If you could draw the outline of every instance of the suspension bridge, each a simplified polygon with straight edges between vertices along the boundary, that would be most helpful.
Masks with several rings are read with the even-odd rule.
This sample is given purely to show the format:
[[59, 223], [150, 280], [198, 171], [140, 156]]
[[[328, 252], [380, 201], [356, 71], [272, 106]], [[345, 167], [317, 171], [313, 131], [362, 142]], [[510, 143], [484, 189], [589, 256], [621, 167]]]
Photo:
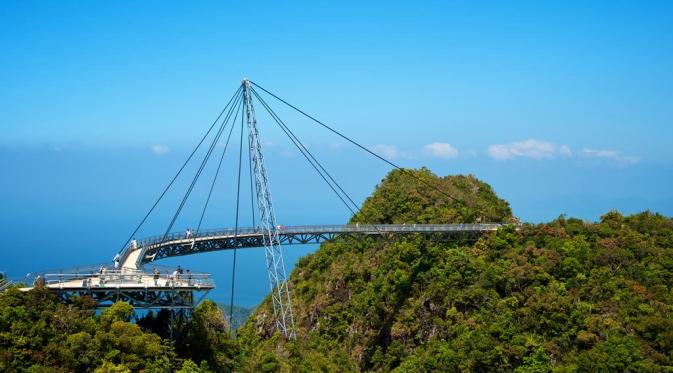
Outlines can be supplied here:
[[[371, 224], [287, 226], [279, 225], [276, 220], [253, 100], [262, 107], [314, 170], [353, 216], [359, 211], [359, 206], [276, 113], [262, 95], [273, 98], [368, 154], [399, 170], [405, 170], [252, 81], [244, 79], [226, 105], [149, 210], [140, 221], [116, 255], [111, 268], [100, 265], [42, 273], [33, 277], [34, 286], [42, 286], [57, 293], [66, 302], [72, 302], [76, 296], [90, 295], [101, 308], [120, 300], [126, 301], [138, 308], [180, 310], [190, 310], [215, 286], [208, 274], [175, 271], [159, 266], [155, 262], [165, 258], [225, 250], [233, 250], [231, 294], [231, 308], [235, 291], [236, 250], [248, 248], [263, 248], [265, 252], [266, 270], [277, 329], [288, 339], [296, 338], [290, 293], [281, 245], [322, 243], [343, 235], [354, 235], [390, 237], [414, 234], [433, 235], [447, 239], [466, 236], [474, 238], [502, 227], [502, 223], [428, 224]], [[239, 132], [236, 190], [236, 207], [233, 227], [221, 229], [201, 229], [234, 131], [238, 126]], [[195, 157], [200, 148], [205, 152], [192, 179], [164, 233], [153, 237], [135, 239], [136, 235]], [[172, 230], [208, 164], [217, 164], [195, 229], [176, 233]], [[244, 182], [243, 168], [249, 173], [250, 212], [252, 217], [252, 227], [242, 227], [240, 219], [242, 210], [241, 193]], [[459, 204], [467, 205], [437, 186], [409, 172], [410, 176]], [[219, 158], [212, 155], [219, 144], [223, 150]]]

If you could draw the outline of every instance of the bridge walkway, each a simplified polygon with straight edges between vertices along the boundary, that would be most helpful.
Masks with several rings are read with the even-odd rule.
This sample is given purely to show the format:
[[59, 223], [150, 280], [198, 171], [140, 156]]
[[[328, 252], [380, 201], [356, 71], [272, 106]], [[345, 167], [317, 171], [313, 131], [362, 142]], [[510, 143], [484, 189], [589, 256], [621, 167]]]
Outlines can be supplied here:
[[[137, 269], [150, 262], [169, 257], [195, 254], [205, 252], [238, 248], [263, 247], [265, 238], [263, 231], [258, 228], [227, 228], [216, 230], [207, 230], [195, 233], [174, 233], [164, 236], [155, 236], [136, 241], [135, 247], [129, 246], [124, 252], [121, 258], [121, 268]], [[479, 235], [486, 232], [495, 231], [504, 224], [352, 224], [347, 225], [287, 226], [278, 226], [276, 230], [278, 243], [282, 245], [320, 243], [330, 240], [340, 235], [386, 235], [419, 234]]]

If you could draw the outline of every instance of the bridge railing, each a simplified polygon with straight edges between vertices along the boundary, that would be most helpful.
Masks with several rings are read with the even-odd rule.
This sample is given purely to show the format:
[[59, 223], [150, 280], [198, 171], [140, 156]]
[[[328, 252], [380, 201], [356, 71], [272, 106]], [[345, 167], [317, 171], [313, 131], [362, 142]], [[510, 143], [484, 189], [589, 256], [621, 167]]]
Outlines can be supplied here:
[[279, 231], [282, 233], [296, 233], [294, 234], [321, 232], [344, 233], [356, 233], [360, 232], [364, 233], [395, 232], [443, 232], [476, 231], [484, 231], [495, 230], [503, 225], [501, 224], [351, 224], [349, 225], [332, 225], [280, 227]]
[[47, 286], [51, 288], [78, 288], [82, 289], [136, 287], [157, 287], [180, 288], [188, 287], [205, 288], [214, 288], [214, 283], [209, 274], [201, 273], [184, 273], [180, 274], [164, 272], [152, 273], [148, 271], [129, 269], [125, 268], [120, 270], [106, 270], [93, 273], [46, 273], [34, 280], [33, 286]]
[[228, 235], [247, 235], [261, 232], [260, 228], [254, 227], [236, 228], [213, 229], [203, 230], [189, 234], [189, 235], [185, 232], [174, 232], [167, 235], [158, 235], [140, 239], [137, 243], [139, 247], [155, 244], [160, 242], [180, 240], [181, 239], [189, 239], [207, 237], [212, 237]]
[[33, 284], [38, 277], [44, 279], [46, 273], [55, 274], [70, 274], [78, 276], [92, 275], [99, 272], [100, 268], [104, 267], [112, 267], [112, 263], [105, 263], [103, 264], [100, 263], [96, 264], [90, 264], [82, 265], [74, 267], [58, 269], [50, 269], [44, 270], [37, 272], [28, 273], [22, 278], [20, 282], [24, 284], [29, 285]]
[[[501, 224], [486, 224], [471, 223], [467, 224], [365, 224], [333, 225], [277, 226], [278, 231], [282, 234], [339, 233], [348, 233], [411, 232], [439, 232], [482, 231], [495, 230], [503, 225]], [[258, 234], [262, 232], [258, 227], [245, 227], [236, 229], [232, 228], [203, 230], [189, 234], [177, 232], [166, 235], [159, 235], [141, 239], [137, 241], [138, 247], [149, 246], [171, 241], [194, 239], [201, 239], [211, 237], [240, 235], [241, 236]]]

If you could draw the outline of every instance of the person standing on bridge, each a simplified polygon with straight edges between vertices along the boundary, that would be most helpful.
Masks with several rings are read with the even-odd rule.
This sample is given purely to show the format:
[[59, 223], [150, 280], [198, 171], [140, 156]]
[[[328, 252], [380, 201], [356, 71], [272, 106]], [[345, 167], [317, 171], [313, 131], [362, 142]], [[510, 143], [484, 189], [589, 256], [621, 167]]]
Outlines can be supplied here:
[[192, 236], [192, 232], [191, 229], [188, 228], [186, 231], [185, 236], [185, 238], [190, 238]]
[[137, 240], [134, 238], [132, 238], [131, 242], [131, 246], [134, 250], [138, 248]]
[[33, 283], [34, 287], [41, 287], [45, 286], [45, 280], [39, 275], [37, 275]]
[[179, 276], [177, 268], [173, 273], [171, 277], [171, 279], [167, 280], [167, 287], [171, 280], [174, 287], [177, 282]]
[[187, 282], [188, 286], [192, 286], [193, 282], [192, 278], [192, 274], [190, 270], [188, 269], [186, 270]]
[[156, 268], [153, 269], [153, 273], [154, 285], [157, 286], [158, 286], [158, 281], [160, 273], [158, 269]]
[[100, 274], [99, 284], [102, 286], [104, 286], [106, 282], [107, 267], [104, 264], [101, 269]]

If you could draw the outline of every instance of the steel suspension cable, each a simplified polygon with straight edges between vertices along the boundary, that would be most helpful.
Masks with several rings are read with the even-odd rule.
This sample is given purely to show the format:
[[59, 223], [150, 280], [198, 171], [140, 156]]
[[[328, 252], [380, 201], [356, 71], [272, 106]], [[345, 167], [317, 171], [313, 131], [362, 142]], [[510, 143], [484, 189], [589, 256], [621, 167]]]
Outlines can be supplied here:
[[[353, 200], [320, 163], [310, 152], [297, 137], [268, 104], [255, 90], [255, 89], [251, 87], [253, 93], [272, 116], [274, 120], [278, 123], [286, 134], [293, 141], [300, 151], [302, 151], [297, 144], [301, 146], [336, 186], [346, 197], [353, 205], [356, 211], [361, 212], [360, 208]], [[319, 174], [351, 212], [354, 217], [355, 211], [351, 208], [320, 172], [309, 160], [309, 162]], [[372, 224], [374, 229], [381, 234], [383, 234], [376, 224]], [[307, 154], [302, 153], [305, 158]]]
[[[185, 205], [207, 163], [217, 143], [228, 123], [237, 104], [234, 104], [230, 109], [217, 132], [215, 137], [211, 143], [209, 148], [204, 157], [183, 198], [164, 234], [163, 238], [165, 239], [168, 235], [178, 217]], [[241, 99], [242, 95], [238, 98]]]
[[251, 210], [252, 223], [251, 227], [255, 228], [255, 205], [254, 207], [255, 201], [255, 195], [253, 189], [253, 178], [252, 155], [252, 144], [250, 136], [248, 136], [248, 155], [249, 165], [250, 187]]
[[[202, 224], [205, 214], [207, 208], [213, 192], [215, 184], [218, 178], [219, 172], [220, 171], [224, 156], [226, 152], [235, 126], [232, 124], [229, 132], [227, 138], [224, 148], [220, 157], [218, 165], [205, 203], [197, 228], [196, 233], [198, 233]], [[234, 118], [232, 123], [236, 122], [238, 114], [238, 108], [236, 111], [236, 115]], [[239, 102], [239, 107], [242, 107], [242, 101]]]
[[395, 168], [410, 175], [425, 185], [430, 187], [456, 202], [461, 204], [467, 206], [465, 202], [452, 196], [438, 187], [424, 180], [418, 176], [379, 155], [331, 127], [307, 113], [259, 85], [253, 81], [249, 82], [296, 111], [332, 132], [368, 153]]
[[145, 222], [171, 187], [189, 162], [213, 129], [232, 102], [242, 89], [240, 86], [235, 92], [212, 124], [182, 165], [158, 198], [131, 234], [123, 245], [120, 253], [124, 250]]
[[260, 101], [270, 112], [280, 123], [289, 134], [306, 152], [308, 155], [318, 166], [351, 203], [355, 209], [359, 211], [359, 207], [349, 195], [322, 165], [313, 155], [303, 143], [299, 139], [294, 133], [275, 112], [265, 100], [258, 94], [254, 88], [251, 88], [251, 90]]
[[[201, 164], [181, 202], [172, 219], [163, 237], [165, 239], [168, 235], [178, 217], [182, 210], [202, 172], [216, 145], [229, 120], [236, 104], [231, 107], [220, 128], [209, 148]], [[242, 99], [242, 95], [240, 95], [238, 99]]]
[[[326, 183], [354, 216], [356, 213], [354, 210], [334, 187], [327, 178], [328, 177], [355, 207], [357, 209], [359, 208], [348, 195], [331, 176], [324, 168], [312, 155], [308, 150], [289, 129], [261, 97], [256, 93], [254, 89], [251, 89], [252, 93], [256, 96], [262, 105], [292, 142]], [[326, 178], [323, 172], [324, 172], [328, 176]]]
[[[239, 153], [238, 172], [237, 185], [236, 206], [235, 229], [235, 236], [238, 236], [239, 214], [240, 198], [241, 176], [243, 152], [243, 140], [244, 118], [243, 113], [241, 117], [240, 136]], [[233, 251], [232, 270], [231, 291], [230, 300], [230, 333], [232, 330], [233, 326], [233, 305], [235, 285], [236, 259], [237, 253], [237, 249], [235, 246]]]

